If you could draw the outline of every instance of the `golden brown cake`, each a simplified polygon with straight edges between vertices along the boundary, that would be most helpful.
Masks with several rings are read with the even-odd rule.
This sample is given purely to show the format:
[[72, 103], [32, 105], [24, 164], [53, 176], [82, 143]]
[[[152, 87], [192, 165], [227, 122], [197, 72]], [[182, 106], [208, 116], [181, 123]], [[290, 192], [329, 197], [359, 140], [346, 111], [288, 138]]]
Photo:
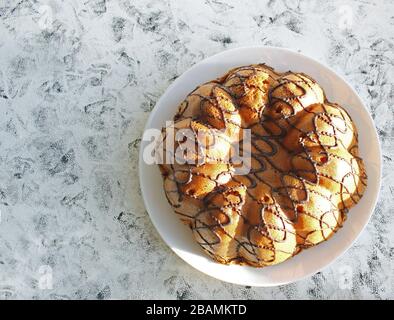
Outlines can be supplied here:
[[[189, 226], [198, 244], [215, 260], [224, 264], [246, 264], [257, 267], [269, 266], [283, 262], [306, 248], [316, 245], [330, 238], [342, 225], [346, 218], [346, 213], [362, 198], [367, 179], [362, 160], [358, 156], [357, 130], [348, 113], [340, 106], [327, 100], [321, 87], [310, 77], [302, 73], [285, 72], [280, 74], [265, 64], [240, 67], [232, 70], [222, 77], [202, 85], [186, 96], [174, 118], [174, 132], [187, 129], [195, 134], [197, 147], [204, 148], [204, 156], [199, 156], [198, 152], [178, 155], [173, 164], [160, 164], [165, 192], [169, 202], [185, 224]], [[251, 130], [251, 160], [249, 174], [236, 174], [236, 165], [228, 158], [234, 143], [239, 142], [246, 128]], [[162, 143], [169, 137], [165, 128]], [[174, 140], [177, 147], [185, 141]]]

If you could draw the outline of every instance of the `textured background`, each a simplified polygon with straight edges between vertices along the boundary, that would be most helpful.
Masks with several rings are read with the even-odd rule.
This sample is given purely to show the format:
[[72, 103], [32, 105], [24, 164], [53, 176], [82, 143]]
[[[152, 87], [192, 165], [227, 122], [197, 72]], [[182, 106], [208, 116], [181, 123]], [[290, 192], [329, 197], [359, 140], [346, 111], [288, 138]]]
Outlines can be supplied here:
[[[0, 298], [48, 298], [52, 299], [83, 298], [99, 299], [136, 298], [234, 298], [269, 299], [394, 298], [394, 205], [394, 134], [393, 127], [394, 81], [394, 1], [323, 1], [250, 1], [190, 0], [152, 1], [99, 0], [71, 1], [0, 0]], [[328, 269], [300, 282], [275, 288], [250, 288], [223, 283], [199, 273], [180, 260], [161, 240], [152, 225], [142, 203], [137, 176], [139, 142], [145, 122], [156, 101], [174, 79], [196, 62], [223, 49], [248, 45], [270, 45], [291, 48], [316, 58], [332, 67], [354, 86], [372, 113], [382, 144], [384, 171], [380, 200], [370, 223], [354, 246]]]

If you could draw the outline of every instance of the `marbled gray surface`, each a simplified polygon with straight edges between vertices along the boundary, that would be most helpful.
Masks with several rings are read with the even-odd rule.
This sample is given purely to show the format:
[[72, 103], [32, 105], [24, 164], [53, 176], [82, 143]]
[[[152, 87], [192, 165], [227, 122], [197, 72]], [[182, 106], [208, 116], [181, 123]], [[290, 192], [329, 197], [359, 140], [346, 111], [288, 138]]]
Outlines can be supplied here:
[[[394, 254], [394, 172], [393, 168], [394, 154], [393, 108], [394, 100], [394, 3], [390, 0], [316, 1], [266, 1], [178, 0], [156, 1], [96, 0], [76, 1], [0, 0], [0, 280], [0, 298], [68, 299], [73, 298], [107, 299], [146, 298], [234, 298], [271, 299], [394, 298], [393, 258]], [[174, 79], [201, 59], [228, 48], [249, 45], [269, 45], [292, 48], [318, 59], [332, 67], [352, 84], [370, 109], [381, 139], [384, 167], [383, 183], [378, 205], [371, 221], [354, 246], [342, 257], [326, 270], [298, 283], [272, 288], [252, 288], [227, 284], [201, 274], [182, 261], [162, 242], [150, 221], [142, 202], [138, 180], [138, 150], [143, 127], [156, 101]]]

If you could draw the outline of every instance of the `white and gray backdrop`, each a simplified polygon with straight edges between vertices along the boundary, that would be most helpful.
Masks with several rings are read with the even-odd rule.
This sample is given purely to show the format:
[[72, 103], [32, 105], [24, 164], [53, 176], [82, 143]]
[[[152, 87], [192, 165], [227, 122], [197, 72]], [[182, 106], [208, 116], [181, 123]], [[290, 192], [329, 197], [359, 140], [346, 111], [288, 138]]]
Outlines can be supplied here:
[[[393, 129], [394, 81], [394, 2], [390, 0], [316, 1], [168, 0], [85, 0], [0, 0], [0, 295], [1, 299], [29, 298], [46, 299], [210, 298], [273, 299], [394, 298], [394, 205], [394, 133]], [[350, 250], [326, 270], [297, 283], [273, 288], [252, 288], [223, 283], [196, 271], [178, 258], [163, 242], [152, 225], [142, 202], [138, 180], [138, 153], [143, 127], [155, 103], [171, 82], [196, 62], [225, 49], [250, 45], [268, 45], [292, 48], [326, 63], [347, 79], [355, 88], [371, 112], [381, 139], [384, 173], [379, 202], [368, 227]]]

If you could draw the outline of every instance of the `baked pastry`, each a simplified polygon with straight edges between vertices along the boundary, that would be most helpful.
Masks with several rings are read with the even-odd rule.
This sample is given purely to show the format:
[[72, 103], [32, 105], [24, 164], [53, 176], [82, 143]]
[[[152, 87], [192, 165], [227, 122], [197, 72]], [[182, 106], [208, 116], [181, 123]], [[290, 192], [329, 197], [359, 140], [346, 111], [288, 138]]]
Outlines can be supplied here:
[[[307, 74], [290, 72], [280, 73], [264, 64], [235, 68], [222, 77], [199, 86], [181, 103], [171, 128], [175, 133], [192, 132], [195, 139], [190, 143], [196, 146], [195, 152], [181, 152], [174, 156], [176, 161], [159, 164], [164, 180], [164, 188], [168, 201], [185, 224], [189, 225], [197, 242], [215, 260], [224, 264], [246, 264], [257, 267], [269, 266], [283, 262], [306, 248], [316, 245], [330, 238], [342, 225], [346, 218], [346, 214], [362, 197], [367, 180], [363, 163], [358, 154], [357, 129], [348, 114], [340, 105], [327, 101], [323, 89]], [[246, 128], [251, 132], [250, 160], [247, 174], [237, 174], [237, 165], [231, 161], [232, 146], [245, 136]], [[181, 139], [168, 135], [168, 127], [163, 130], [160, 147], [164, 148], [168, 139], [173, 139], [176, 148], [188, 143], [186, 137]]]

